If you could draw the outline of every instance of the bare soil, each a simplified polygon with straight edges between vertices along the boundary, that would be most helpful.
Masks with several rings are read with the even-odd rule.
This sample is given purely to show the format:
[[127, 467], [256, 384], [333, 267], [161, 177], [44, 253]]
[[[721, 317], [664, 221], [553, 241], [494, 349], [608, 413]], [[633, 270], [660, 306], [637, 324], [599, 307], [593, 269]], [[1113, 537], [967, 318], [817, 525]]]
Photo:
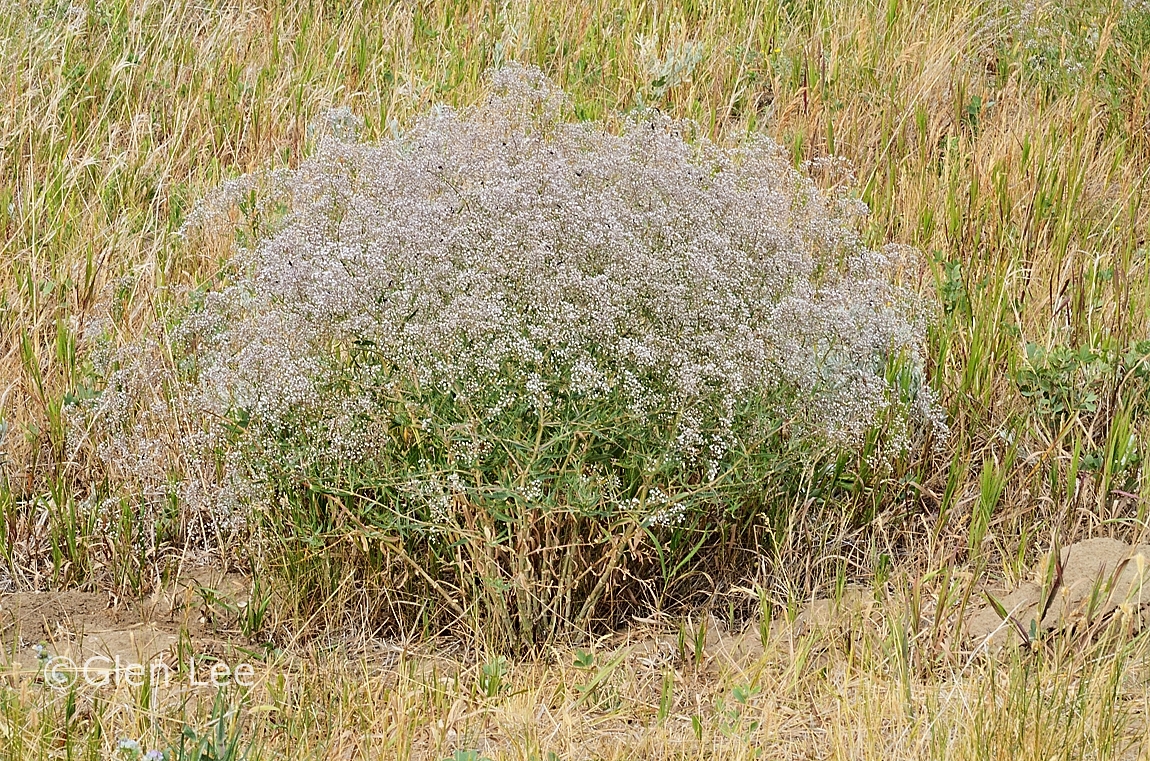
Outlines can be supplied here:
[[[143, 664], [158, 658], [171, 660], [182, 646], [198, 653], [224, 653], [244, 643], [228, 617], [247, 601], [249, 582], [243, 575], [201, 573], [172, 584], [154, 595], [135, 601], [116, 600], [105, 594], [77, 591], [0, 593], [0, 671], [25, 671], [36, 666], [39, 645], [49, 654], [64, 656], [76, 661], [96, 655]], [[1045, 634], [1076, 630], [1110, 620], [1115, 615], [1135, 616], [1139, 625], [1150, 623], [1150, 545], [1133, 546], [1111, 538], [1092, 538], [1061, 549], [1061, 574], [1050, 556], [1038, 561], [1027, 580], [1011, 587], [991, 585], [971, 595], [959, 628], [963, 649], [993, 651], [1022, 636], [1018, 629]], [[836, 599], [815, 599], [804, 606], [788, 628], [794, 634], [880, 624], [884, 605], [870, 589], [849, 589]], [[702, 647], [714, 668], [750, 663], [762, 654], [761, 633], [754, 628], [740, 633], [727, 632], [717, 620], [709, 619]], [[634, 638], [625, 635], [620, 645], [631, 649], [627, 660], [649, 669], [673, 661], [695, 646], [669, 633], [651, 635], [649, 630]], [[1004, 620], [988, 599], [998, 600], [1008, 615]]]
[[196, 652], [212, 652], [227, 646], [228, 640], [220, 636], [220, 624], [227, 607], [246, 603], [248, 584], [242, 575], [201, 573], [181, 580], [148, 597], [132, 601], [117, 600], [106, 594], [77, 591], [19, 592], [0, 595], [0, 668], [21, 670], [37, 665], [37, 646], [42, 646], [47, 654], [65, 656], [77, 662], [97, 655], [141, 664], [174, 653], [183, 635]]
[[[1150, 622], [1150, 545], [1133, 546], [1119, 540], [1101, 537], [1085, 540], [1063, 548], [1060, 553], [1061, 569], [1050, 555], [1041, 560], [1032, 571], [1031, 578], [1012, 588], [989, 589], [984, 593], [984, 603], [972, 609], [963, 622], [965, 634], [978, 646], [999, 648], [1009, 639], [1025, 633], [1043, 634], [1076, 631], [1105, 624], [1116, 615], [1131, 617], [1139, 627]], [[990, 595], [1004, 608], [1008, 618], [1004, 619], [985, 596]]]

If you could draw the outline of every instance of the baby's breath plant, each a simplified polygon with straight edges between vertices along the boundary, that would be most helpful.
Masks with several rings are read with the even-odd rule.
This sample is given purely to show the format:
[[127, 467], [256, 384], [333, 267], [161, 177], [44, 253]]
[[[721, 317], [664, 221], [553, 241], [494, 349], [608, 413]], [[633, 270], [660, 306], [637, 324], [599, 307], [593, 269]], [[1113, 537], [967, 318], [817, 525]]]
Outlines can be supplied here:
[[758, 135], [725, 147], [699, 137], [692, 126], [649, 111], [629, 115], [620, 129], [571, 121], [565, 96], [537, 71], [512, 65], [492, 75], [487, 100], [469, 110], [433, 109], [403, 134], [378, 144], [360, 143], [353, 115], [340, 111], [315, 131], [316, 149], [297, 169], [256, 174], [230, 183], [192, 215], [184, 233], [193, 247], [241, 211], [240, 241], [227, 286], [208, 292], [173, 331], [181, 381], [178, 405], [196, 488], [183, 485], [184, 499], [216, 490], [242, 495], [261, 543], [290, 580], [296, 599], [321, 601], [352, 581], [375, 616], [390, 622], [477, 625], [504, 645], [525, 646], [654, 604], [714, 558], [710, 548], [751, 541], [758, 519], [774, 510], [771, 486], [825, 458], [857, 454], [866, 440], [871, 459], [885, 461], [945, 427], [923, 376], [924, 314], [902, 278], [918, 265], [912, 251], [864, 246], [852, 223], [866, 209], [847, 195], [820, 191], [776, 143]]

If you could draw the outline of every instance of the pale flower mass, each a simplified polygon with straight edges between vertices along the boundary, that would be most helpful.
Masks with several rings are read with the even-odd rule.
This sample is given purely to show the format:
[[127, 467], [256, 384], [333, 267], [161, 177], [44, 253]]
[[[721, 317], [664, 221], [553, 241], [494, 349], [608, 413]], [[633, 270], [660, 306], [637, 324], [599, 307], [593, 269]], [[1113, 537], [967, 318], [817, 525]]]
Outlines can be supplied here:
[[[296, 168], [252, 175], [230, 182], [191, 215], [183, 233], [191, 243], [229, 219], [227, 211], [255, 191], [266, 232], [238, 249], [229, 283], [206, 294], [173, 331], [193, 368], [178, 370], [171, 408], [202, 422], [182, 426], [193, 463], [230, 441], [231, 452], [194, 482], [260, 483], [268, 471], [369, 468], [396, 442], [395, 399], [411, 397], [418, 430], [452, 430], [444, 457], [454, 475], [411, 476], [401, 493], [429, 504], [438, 520], [477, 462], [500, 453], [500, 436], [523, 420], [575, 420], [587, 411], [609, 407], [667, 442], [663, 460], [712, 480], [764, 430], [764, 415], [792, 436], [849, 449], [881, 421], [892, 453], [925, 435], [945, 436], [943, 417], [924, 376], [925, 309], [900, 278], [920, 266], [915, 252], [900, 246], [869, 248], [856, 230], [867, 209], [847, 192], [821, 190], [772, 139], [753, 135], [730, 147], [705, 140], [693, 126], [652, 111], [635, 112], [620, 128], [573, 120], [565, 95], [537, 70], [512, 65], [493, 73], [486, 101], [464, 110], [436, 107], [404, 132], [376, 144], [359, 141], [359, 121], [345, 108], [317, 125], [315, 151]], [[131, 388], [132, 363], [123, 363], [96, 408], [133, 448], [146, 449], [148, 436], [130, 436], [146, 409], [130, 422], [120, 390]], [[675, 500], [662, 494], [650, 504], [669, 506], [655, 522], [672, 520]], [[454, 420], [430, 413], [453, 409]]]

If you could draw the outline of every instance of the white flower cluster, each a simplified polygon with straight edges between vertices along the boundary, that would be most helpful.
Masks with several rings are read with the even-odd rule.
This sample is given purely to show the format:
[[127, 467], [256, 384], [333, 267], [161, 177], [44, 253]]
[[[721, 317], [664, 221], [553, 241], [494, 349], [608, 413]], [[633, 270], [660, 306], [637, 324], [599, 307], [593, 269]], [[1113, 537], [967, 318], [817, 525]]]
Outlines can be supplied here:
[[1116, 86], [1116, 82], [1108, 82], [1106, 56], [1138, 56], [1143, 44], [1150, 6], [1145, 0], [1124, 0], [1120, 3], [1059, 3], [1046, 0], [1007, 0], [1001, 3], [989, 5], [987, 31], [996, 44], [1007, 49], [1014, 47], [1020, 57], [1023, 73], [1048, 87], [1069, 87], [1074, 91], [1093, 85]]
[[[883, 413], [895, 411], [907, 434], [942, 422], [921, 371], [924, 331], [918, 302], [894, 277], [912, 262], [903, 248], [865, 248], [851, 224], [859, 204], [823, 194], [770, 139], [755, 136], [732, 148], [691, 137], [692, 127], [648, 111], [632, 118], [619, 135], [598, 124], [567, 122], [565, 96], [537, 71], [511, 65], [493, 75], [487, 101], [466, 111], [436, 108], [404, 135], [377, 145], [355, 142], [356, 121], [341, 112], [321, 135], [315, 153], [297, 169], [268, 175], [287, 211], [272, 233], [240, 255], [234, 285], [210, 295], [182, 329], [199, 373], [193, 403], [212, 418], [271, 437], [309, 425], [288, 457], [300, 462], [368, 463], [391, 439], [379, 398], [400, 382], [452, 399], [481, 421], [608, 401], [666, 434], [679, 461], [712, 477], [740, 439], [737, 420], [748, 404], [766, 404], [789, 428], [841, 446], [855, 444]], [[452, 488], [428, 482], [404, 491], [434, 500], [436, 513], [446, 510]], [[492, 448], [480, 435], [459, 437], [458, 461], [470, 462]], [[909, 368], [915, 382], [908, 390], [893, 379], [893, 367]], [[222, 191], [230, 199], [242, 192], [242, 179]], [[677, 521], [673, 506], [659, 522]]]

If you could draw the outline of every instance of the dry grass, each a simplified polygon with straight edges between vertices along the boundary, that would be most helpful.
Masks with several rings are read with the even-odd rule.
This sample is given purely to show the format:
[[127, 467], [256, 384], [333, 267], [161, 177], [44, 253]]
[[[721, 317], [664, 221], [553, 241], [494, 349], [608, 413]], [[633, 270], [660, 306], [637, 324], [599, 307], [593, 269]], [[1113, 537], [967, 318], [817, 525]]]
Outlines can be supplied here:
[[[237, 737], [236, 752], [204, 758], [617, 759], [759, 758], [926, 759], [1141, 759], [1147, 705], [1145, 636], [1132, 634], [1128, 619], [1117, 619], [1095, 641], [1034, 651], [1010, 646], [998, 653], [955, 657], [947, 651], [959, 643], [932, 627], [934, 599], [922, 598], [922, 628], [914, 627], [913, 593], [907, 587], [876, 599], [870, 590], [847, 593], [840, 602], [732, 635], [714, 618], [683, 622], [676, 628], [634, 627], [629, 634], [575, 648], [557, 648], [537, 660], [513, 662], [451, 644], [437, 650], [428, 643], [319, 643], [261, 657], [239, 648], [215, 652], [227, 663], [256, 663], [255, 686], [220, 691], [189, 686], [187, 674], [150, 690], [123, 684], [56, 691], [31, 676], [4, 669], [10, 683], [0, 694], [0, 734], [11, 758], [112, 758], [118, 738], [136, 738], [144, 748], [169, 748], [185, 726], [196, 736], [213, 737], [220, 725], [225, 748]], [[954, 608], [943, 608], [947, 626]]]
[[[785, 627], [757, 661], [696, 674], [681, 663], [612, 671], [606, 708], [571, 693], [588, 678], [568, 654], [510, 666], [508, 691], [476, 698], [480, 655], [445, 661], [430, 676], [427, 653], [399, 667], [307, 651], [287, 688], [271, 679], [247, 696], [248, 728], [268, 757], [442, 757], [469, 746], [506, 758], [728, 758], [757, 757], [1118, 758], [1145, 731], [1144, 638], [1124, 636], [1055, 656], [970, 660], [959, 648], [920, 661], [906, 622], [918, 593], [929, 598], [935, 571], [957, 562], [969, 573], [1021, 577], [1031, 558], [1055, 539], [1102, 533], [1140, 536], [1150, 507], [1148, 384], [1111, 360], [1150, 337], [1147, 45], [1150, 19], [1140, 5], [1079, 2], [1014, 7], [1008, 2], [751, 2], [497, 3], [447, 2], [377, 4], [1, 3], [0, 8], [0, 509], [0, 583], [18, 587], [82, 585], [119, 594], [145, 591], [184, 548], [141, 538], [128, 506], [112, 525], [96, 525], [78, 505], [96, 487], [66, 449], [66, 402], [89, 391], [86, 328], [110, 314], [118, 339], [127, 343], [166, 318], [174, 291], [214, 280], [229, 250], [184, 247], [172, 236], [192, 204], [225, 178], [265, 166], [296, 165], [309, 149], [307, 123], [327, 106], [347, 105], [365, 120], [368, 140], [436, 102], [467, 103], [480, 93], [483, 71], [505, 59], [537, 64], [571, 94], [581, 117], [600, 117], [644, 102], [695, 121], [718, 138], [762, 129], [790, 148], [797, 162], [844, 155], [872, 212], [865, 233], [870, 242], [900, 241], [920, 247], [930, 263], [920, 289], [940, 306], [931, 337], [932, 376], [955, 431], [944, 457], [908, 463], [897, 480], [873, 482], [860, 472], [848, 514], [875, 517], [866, 532], [813, 504], [800, 504], [775, 558], [764, 560], [765, 595], [781, 603], [841, 574], [871, 579], [887, 603], [876, 626], [845, 637], [801, 635]], [[79, 715], [58, 695], [26, 679], [0, 688], [0, 755], [13, 758], [106, 757], [118, 735], [174, 738], [184, 709], [151, 709], [127, 692], [90, 697]], [[742, 684], [758, 689], [733, 731], [726, 712]], [[903, 575], [930, 581], [890, 595], [892, 559]], [[657, 721], [663, 678], [675, 682], [673, 707]], [[202, 728], [209, 706], [188, 706], [188, 721]]]

